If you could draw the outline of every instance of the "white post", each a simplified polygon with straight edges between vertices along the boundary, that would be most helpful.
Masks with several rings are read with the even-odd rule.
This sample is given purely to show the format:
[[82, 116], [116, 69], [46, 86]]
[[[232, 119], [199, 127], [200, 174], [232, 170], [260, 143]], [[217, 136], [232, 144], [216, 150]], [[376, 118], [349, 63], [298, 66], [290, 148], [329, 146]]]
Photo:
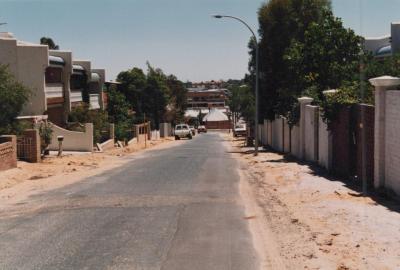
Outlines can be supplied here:
[[300, 117], [299, 126], [300, 130], [299, 143], [300, 143], [299, 148], [300, 159], [305, 159], [305, 109], [306, 105], [310, 105], [313, 100], [313, 98], [307, 97], [300, 97], [302, 98], [298, 98], [298, 100], [300, 104]]
[[369, 80], [371, 84], [375, 87], [375, 118], [374, 151], [374, 184], [375, 188], [384, 187], [385, 185], [385, 146], [386, 142], [385, 133], [385, 122], [386, 120], [385, 115], [386, 95], [385, 91], [400, 84], [400, 78], [388, 76], [384, 76], [382, 77], [374, 78]]

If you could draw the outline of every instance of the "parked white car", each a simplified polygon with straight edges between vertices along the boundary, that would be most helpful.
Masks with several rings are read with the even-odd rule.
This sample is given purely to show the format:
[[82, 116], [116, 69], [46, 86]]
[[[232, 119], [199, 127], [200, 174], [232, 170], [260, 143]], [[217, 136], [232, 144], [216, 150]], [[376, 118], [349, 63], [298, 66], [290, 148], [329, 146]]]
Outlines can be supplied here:
[[192, 139], [192, 132], [190, 128], [187, 124], [178, 124], [180, 125], [176, 125], [175, 128], [174, 132], [175, 140], [180, 140], [181, 138], [185, 138]]
[[247, 135], [247, 131], [246, 124], [244, 123], [240, 123], [236, 124], [233, 131], [234, 137], [242, 136], [246, 136]]

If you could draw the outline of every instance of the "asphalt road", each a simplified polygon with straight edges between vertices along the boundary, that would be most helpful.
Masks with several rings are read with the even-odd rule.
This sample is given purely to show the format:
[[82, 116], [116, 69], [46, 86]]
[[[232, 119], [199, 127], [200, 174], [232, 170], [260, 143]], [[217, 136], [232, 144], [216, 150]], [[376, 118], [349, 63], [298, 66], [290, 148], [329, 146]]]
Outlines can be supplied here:
[[166, 149], [149, 151], [142, 155], [127, 157], [130, 161], [126, 165], [100, 175], [88, 178], [78, 183], [56, 190], [31, 197], [27, 200], [18, 204], [6, 213], [0, 213], [0, 269], [155, 269], [222, 270], [226, 269], [249, 270], [258, 269], [259, 261], [253, 246], [251, 236], [238, 190], [239, 177], [236, 162], [223, 146], [222, 138], [214, 133], [197, 135], [192, 141], [183, 141], [176, 146]]

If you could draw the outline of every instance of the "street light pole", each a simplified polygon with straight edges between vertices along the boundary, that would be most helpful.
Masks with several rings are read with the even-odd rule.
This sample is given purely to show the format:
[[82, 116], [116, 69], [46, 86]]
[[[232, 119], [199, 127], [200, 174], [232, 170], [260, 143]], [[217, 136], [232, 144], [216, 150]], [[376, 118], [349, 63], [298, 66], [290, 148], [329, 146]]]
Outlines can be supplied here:
[[228, 18], [236, 20], [240, 22], [247, 27], [252, 34], [253, 36], [256, 48], [256, 67], [255, 96], [255, 123], [254, 127], [255, 143], [255, 148], [254, 155], [257, 156], [258, 154], [258, 140], [259, 142], [258, 133], [258, 105], [259, 97], [258, 99], [259, 91], [259, 50], [258, 41], [257, 37], [255, 33], [247, 23], [241, 19], [237, 17], [226, 15], [212, 15], [213, 18], [221, 19], [222, 18]]

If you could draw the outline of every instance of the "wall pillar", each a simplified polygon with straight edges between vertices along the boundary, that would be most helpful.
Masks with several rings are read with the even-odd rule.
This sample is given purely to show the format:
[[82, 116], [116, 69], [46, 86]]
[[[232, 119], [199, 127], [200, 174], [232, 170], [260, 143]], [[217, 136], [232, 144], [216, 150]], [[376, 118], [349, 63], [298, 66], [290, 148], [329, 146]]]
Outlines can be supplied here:
[[386, 102], [386, 90], [390, 89], [400, 84], [400, 78], [388, 76], [381, 76], [383, 77], [374, 78], [369, 80], [371, 84], [375, 87], [375, 113], [374, 156], [374, 184], [375, 188], [384, 187], [385, 185], [385, 151], [386, 139], [385, 132], [386, 112], [385, 108]]
[[299, 158], [301, 159], [305, 159], [305, 113], [306, 105], [310, 105], [313, 100], [313, 98], [307, 97], [302, 97], [297, 99], [300, 104], [300, 117], [299, 126], [300, 130], [299, 139]]

